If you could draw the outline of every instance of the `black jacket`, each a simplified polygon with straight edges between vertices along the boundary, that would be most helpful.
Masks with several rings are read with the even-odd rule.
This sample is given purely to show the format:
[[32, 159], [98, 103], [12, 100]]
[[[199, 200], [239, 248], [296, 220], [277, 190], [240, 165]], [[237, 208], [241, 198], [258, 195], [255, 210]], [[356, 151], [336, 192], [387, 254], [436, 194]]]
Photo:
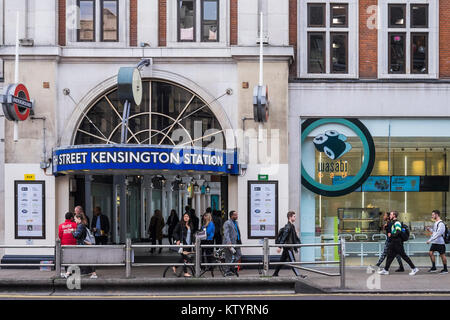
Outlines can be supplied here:
[[86, 228], [87, 228], [83, 223], [79, 223], [76, 230], [73, 234], [73, 235], [77, 242], [77, 245], [85, 245], [84, 241], [86, 237], [87, 233]]
[[[109, 220], [107, 216], [102, 214], [100, 216], [100, 229], [104, 231], [106, 236], [109, 233], [110, 229]], [[91, 229], [96, 228], [96, 225], [98, 216], [94, 215], [92, 221], [91, 225]]]
[[[296, 232], [295, 227], [296, 226], [289, 222], [284, 226], [283, 233], [280, 240], [280, 244], [300, 244], [301, 242]], [[298, 248], [283, 247], [285, 248], [283, 249], [292, 250], [293, 250], [297, 252]]]
[[[174, 230], [173, 236], [176, 242], [177, 241], [181, 241], [179, 242], [185, 245], [187, 244], [186, 238], [187, 236], [188, 229], [185, 225], [184, 221], [182, 220], [181, 222], [177, 224]], [[194, 230], [192, 223], [190, 224], [191, 236], [190, 238], [192, 246], [194, 243]]]

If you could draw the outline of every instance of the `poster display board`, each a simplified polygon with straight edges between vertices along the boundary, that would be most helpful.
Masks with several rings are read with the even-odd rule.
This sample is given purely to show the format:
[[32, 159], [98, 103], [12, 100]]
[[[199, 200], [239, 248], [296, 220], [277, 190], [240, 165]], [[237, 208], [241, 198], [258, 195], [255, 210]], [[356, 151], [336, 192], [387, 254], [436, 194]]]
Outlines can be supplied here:
[[278, 181], [248, 181], [248, 239], [275, 238], [278, 231]]
[[45, 239], [45, 181], [15, 181], [15, 239]]

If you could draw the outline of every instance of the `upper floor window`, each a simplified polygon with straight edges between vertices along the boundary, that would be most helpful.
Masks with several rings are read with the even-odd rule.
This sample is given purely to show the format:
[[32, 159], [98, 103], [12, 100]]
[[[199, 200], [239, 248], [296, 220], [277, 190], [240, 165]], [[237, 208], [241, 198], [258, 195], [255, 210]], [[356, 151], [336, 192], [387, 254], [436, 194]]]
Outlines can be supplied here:
[[77, 41], [95, 41], [95, 0], [78, 0], [79, 16], [77, 35]]
[[358, 2], [354, 0], [343, 1], [339, 0], [300, 0], [300, 48], [299, 52], [300, 70], [300, 77], [313, 78], [357, 78], [358, 53], [357, 28], [357, 10]]
[[168, 7], [176, 3], [176, 11], [168, 10], [176, 14], [176, 41], [173, 36], [173, 41], [180, 42], [220, 42], [220, 24], [224, 22], [221, 19], [221, 13], [225, 9], [226, 3], [225, 1], [215, 0], [177, 0], [173, 2], [168, 2]]
[[380, 20], [385, 21], [379, 31], [379, 55], [380, 59], [379, 68], [379, 77], [400, 78], [410, 77], [417, 78], [437, 78], [438, 51], [437, 43], [438, 25], [438, 7], [434, 1], [422, 0], [382, 0]]
[[126, 1], [116, 0], [69, 0], [69, 3], [72, 3], [68, 11], [68, 21], [74, 21], [74, 29], [70, 25], [68, 31], [69, 39], [69, 43], [82, 42], [88, 43], [105, 42], [125, 42], [126, 30], [126, 21], [119, 21], [120, 13], [126, 17]]

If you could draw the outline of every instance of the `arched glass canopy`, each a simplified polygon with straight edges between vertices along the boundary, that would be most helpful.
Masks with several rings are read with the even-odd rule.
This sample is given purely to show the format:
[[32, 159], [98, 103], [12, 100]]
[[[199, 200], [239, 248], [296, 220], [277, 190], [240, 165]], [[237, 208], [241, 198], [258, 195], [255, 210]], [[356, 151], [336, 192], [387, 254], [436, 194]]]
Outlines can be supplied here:
[[[141, 145], [166, 145], [187, 147], [192, 146], [207, 148], [226, 149], [224, 134], [219, 122], [210, 109], [208, 104], [196, 94], [176, 84], [159, 80], [143, 80], [143, 99], [140, 107], [132, 104], [129, 118], [127, 143]], [[118, 98], [117, 89], [114, 88], [97, 99], [84, 115], [77, 129], [74, 141], [74, 145], [101, 144], [120, 144], [123, 105]]]

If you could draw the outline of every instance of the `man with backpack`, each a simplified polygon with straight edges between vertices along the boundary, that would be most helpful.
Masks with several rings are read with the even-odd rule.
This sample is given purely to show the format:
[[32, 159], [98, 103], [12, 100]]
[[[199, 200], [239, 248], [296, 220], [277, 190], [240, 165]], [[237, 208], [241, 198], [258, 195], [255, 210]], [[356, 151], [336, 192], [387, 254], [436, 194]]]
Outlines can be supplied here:
[[[292, 211], [287, 212], [288, 223], [279, 231], [277, 238], [275, 242], [278, 244], [301, 244], [300, 240], [296, 232], [295, 225], [294, 225], [296, 218], [296, 213]], [[299, 249], [296, 247], [283, 247], [283, 251], [279, 262], [284, 262], [288, 261], [291, 262], [295, 262], [294, 250], [296, 253]], [[273, 277], [277, 277], [279, 272], [284, 265], [277, 265], [273, 275]], [[299, 276], [306, 279], [306, 276], [301, 275], [296, 268], [292, 267], [292, 269], [296, 276]], [[276, 250], [280, 253], [281, 251], [281, 247]]]
[[448, 232], [445, 223], [441, 220], [440, 215], [440, 210], [432, 210], [432, 218], [435, 222], [432, 230], [428, 230], [433, 232], [432, 237], [427, 241], [427, 245], [431, 243], [429, 254], [432, 264], [432, 267], [427, 271], [431, 273], [437, 272], [434, 253], [436, 251], [438, 252], [442, 260], [444, 268], [441, 270], [440, 274], [448, 274], [447, 265], [447, 261], [445, 253], [446, 251], [445, 243], [446, 231]]
[[395, 257], [398, 255], [410, 266], [412, 270], [408, 275], [414, 276], [419, 270], [415, 266], [409, 257], [407, 256], [403, 246], [403, 242], [408, 240], [409, 236], [409, 230], [406, 225], [402, 224], [398, 219], [398, 211], [394, 211], [390, 213], [390, 217], [392, 221], [390, 233], [388, 233], [389, 238], [391, 239], [388, 251], [388, 255], [386, 264], [384, 269], [381, 270], [377, 273], [384, 275], [389, 275], [389, 268]]

